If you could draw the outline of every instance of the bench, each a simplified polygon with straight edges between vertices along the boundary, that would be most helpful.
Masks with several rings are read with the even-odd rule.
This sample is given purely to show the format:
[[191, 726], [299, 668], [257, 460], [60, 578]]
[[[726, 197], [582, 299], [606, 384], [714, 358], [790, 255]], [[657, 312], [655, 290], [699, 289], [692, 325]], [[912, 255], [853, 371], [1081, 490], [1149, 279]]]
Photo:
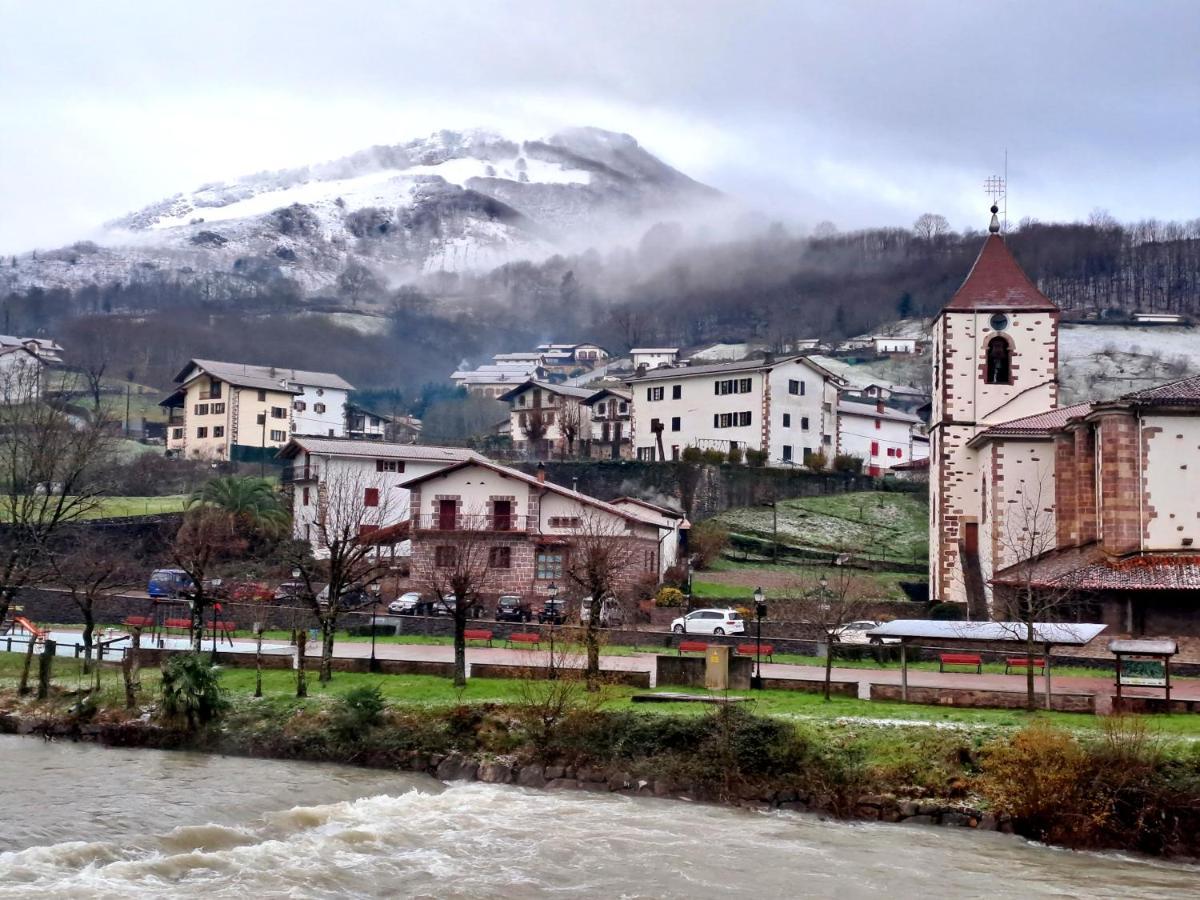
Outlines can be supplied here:
[[1010, 669], [1017, 668], [1024, 670], [1031, 668], [1037, 669], [1043, 673], [1045, 668], [1045, 660], [1040, 658], [1028, 659], [1030, 658], [1008, 658], [1005, 663], [1005, 674], [1009, 674]]
[[541, 636], [537, 633], [511, 633], [507, 639], [506, 644], [511, 647], [515, 644], [525, 644], [540, 648]]
[[128, 616], [123, 619], [123, 624], [128, 627], [147, 628], [153, 627], [155, 623], [153, 618], [145, 616]]
[[946, 665], [957, 666], [976, 666], [977, 674], [981, 674], [982, 661], [981, 656], [976, 654], [954, 653], [945, 653], [939, 655], [939, 671], [944, 673]]
[[760, 648], [758, 644], [741, 644], [736, 647], [737, 655], [742, 656], [757, 657], [760, 649], [761, 651], [761, 656], [771, 662], [773, 654], [773, 646], [768, 644], [762, 644]]
[[237, 629], [236, 622], [232, 621], [218, 620], [215, 624], [216, 631], [227, 633], [234, 633]]
[[493, 631], [474, 629], [466, 629], [464, 632], [464, 641], [486, 641], [489, 647], [493, 646]]
[[185, 618], [169, 618], [164, 621], [164, 627], [168, 629], [175, 629], [190, 630], [192, 626], [192, 620]]
[[681, 655], [686, 652], [695, 652], [706, 653], [708, 648], [708, 644], [704, 642], [694, 641], [681, 641], [678, 647], [678, 653]]

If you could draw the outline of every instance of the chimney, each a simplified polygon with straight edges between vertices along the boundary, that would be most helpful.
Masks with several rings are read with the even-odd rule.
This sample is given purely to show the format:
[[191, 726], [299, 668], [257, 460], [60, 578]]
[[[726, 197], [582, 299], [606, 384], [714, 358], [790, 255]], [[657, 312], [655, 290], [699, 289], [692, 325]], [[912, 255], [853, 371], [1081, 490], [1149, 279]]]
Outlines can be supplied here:
[[539, 483], [544, 484], [546, 479], [545, 467], [544, 462], [539, 462], [537, 469], [537, 479]]
[[884, 404], [882, 399], [877, 399], [876, 407], [876, 411], [881, 414], [884, 412]]

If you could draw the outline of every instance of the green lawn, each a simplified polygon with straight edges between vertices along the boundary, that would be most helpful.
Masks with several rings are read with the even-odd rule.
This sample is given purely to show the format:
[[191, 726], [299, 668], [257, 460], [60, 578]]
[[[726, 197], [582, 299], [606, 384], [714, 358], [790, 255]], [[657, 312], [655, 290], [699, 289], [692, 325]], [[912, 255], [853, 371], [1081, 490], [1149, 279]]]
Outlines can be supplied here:
[[183, 510], [186, 500], [185, 495], [168, 495], [164, 496], [136, 497], [101, 497], [100, 506], [87, 518], [127, 517], [179, 512]]
[[[908, 723], [977, 729], [1017, 728], [1036, 720], [1046, 720], [1071, 730], [1091, 732], [1102, 731], [1105, 719], [1090, 714], [954, 708], [841, 698], [824, 701], [818, 693], [767, 690], [751, 692], [729, 692], [729, 696], [749, 696], [753, 712], [797, 720], [823, 722], [830, 726], [849, 729], [875, 724], [892, 728]], [[449, 679], [434, 676], [337, 673], [328, 685], [322, 685], [311, 668], [308, 674], [309, 703], [317, 703], [363, 684], [377, 684], [388, 701], [399, 705], [446, 706], [468, 703], [520, 703], [527, 699], [527, 689], [520, 680], [473, 678], [464, 689], [455, 688]], [[699, 715], [712, 710], [711, 705], [691, 703], [632, 704], [631, 696], [645, 691], [623, 686], [607, 686], [602, 695], [603, 706], [614, 709], [634, 709], [648, 715]], [[1148, 718], [1152, 730], [1164, 736], [1200, 739], [1200, 715], [1175, 714]], [[235, 703], [251, 703], [256, 673], [251, 669], [226, 669], [221, 672], [222, 683]], [[268, 702], [294, 702], [295, 680], [291, 671], [270, 670], [263, 672], [264, 695]], [[59, 689], [73, 691], [89, 684], [75, 659], [56, 660], [54, 683]], [[0, 694], [16, 689], [24, 655], [15, 653], [0, 653]], [[102, 671], [102, 702], [119, 708], [124, 700], [119, 669], [106, 666]], [[158, 669], [152, 666], [141, 670], [143, 703], [157, 694], [159, 683]], [[31, 685], [36, 682], [36, 658], [31, 675]], [[680, 688], [663, 687], [662, 691], [676, 691]], [[699, 689], [690, 689], [689, 693], [705, 693]]]

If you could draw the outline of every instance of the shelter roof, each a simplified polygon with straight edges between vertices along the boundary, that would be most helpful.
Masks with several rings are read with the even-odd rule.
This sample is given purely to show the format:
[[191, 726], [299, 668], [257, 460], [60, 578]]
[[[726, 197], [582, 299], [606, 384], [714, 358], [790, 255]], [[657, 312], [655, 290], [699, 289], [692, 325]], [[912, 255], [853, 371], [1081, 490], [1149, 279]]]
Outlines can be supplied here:
[[[984, 621], [974, 622], [912, 619], [892, 621], [877, 627], [867, 634], [872, 637], [920, 638], [955, 641], [994, 642], [1024, 642], [1027, 638], [1027, 626], [1021, 622]], [[1032, 625], [1036, 643], [1081, 646], [1087, 644], [1106, 628], [1104, 624], [1038, 622]]]

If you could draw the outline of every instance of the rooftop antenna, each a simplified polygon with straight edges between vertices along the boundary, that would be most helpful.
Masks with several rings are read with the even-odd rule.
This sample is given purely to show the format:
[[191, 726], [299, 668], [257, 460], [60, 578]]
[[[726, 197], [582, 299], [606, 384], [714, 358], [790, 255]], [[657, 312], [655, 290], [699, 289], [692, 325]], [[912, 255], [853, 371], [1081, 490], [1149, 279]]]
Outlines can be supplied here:
[[[989, 227], [989, 232], [998, 233], [1002, 230], [996, 214], [1000, 212], [1000, 205], [1003, 201], [1004, 217], [1003, 232], [1007, 234], [1007, 176], [989, 176], [984, 183], [985, 192], [992, 198], [992, 223]], [[1007, 153], [1006, 155], [1005, 171], [1007, 171]]]

